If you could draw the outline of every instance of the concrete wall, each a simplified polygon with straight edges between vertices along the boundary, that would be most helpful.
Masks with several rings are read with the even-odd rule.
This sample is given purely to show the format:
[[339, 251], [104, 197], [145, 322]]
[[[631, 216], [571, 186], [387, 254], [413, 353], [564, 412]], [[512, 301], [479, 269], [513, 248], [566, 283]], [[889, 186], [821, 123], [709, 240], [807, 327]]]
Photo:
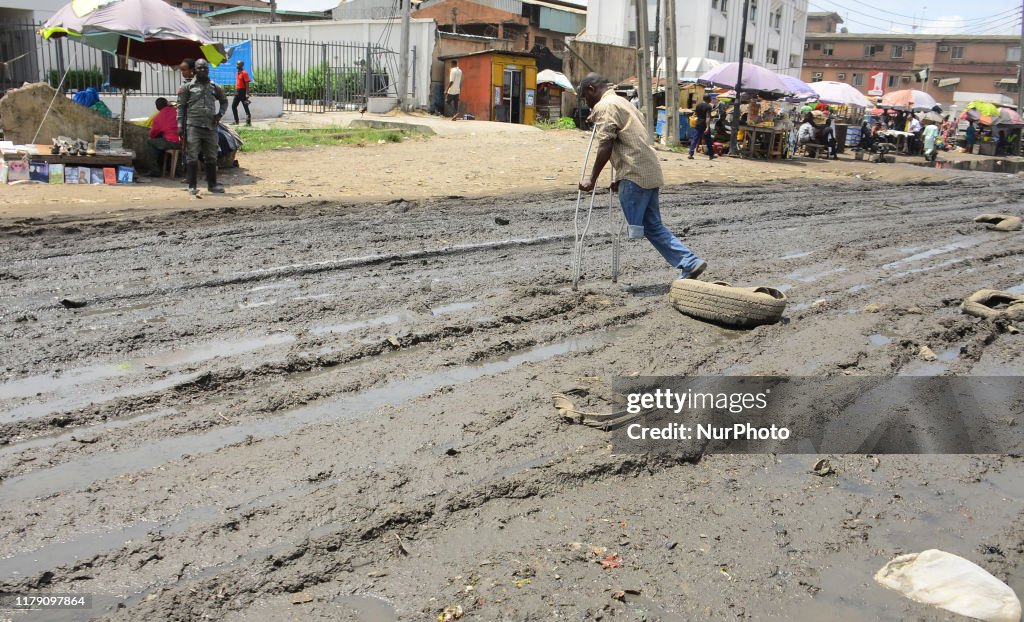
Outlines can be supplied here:
[[[250, 110], [254, 120], [280, 117], [283, 113], [283, 98], [272, 96], [251, 96]], [[147, 118], [155, 112], [155, 97], [149, 96], [128, 96], [126, 103], [126, 119]], [[121, 97], [116, 95], [101, 95], [100, 99], [107, 105], [115, 115], [120, 115]], [[244, 120], [244, 109], [240, 104], [239, 109], [239, 119]], [[229, 95], [229, 108], [226, 118], [231, 119], [230, 105], [231, 99]], [[170, 96], [169, 101], [174, 104], [174, 97]]]
[[[218, 32], [247, 33], [262, 37], [272, 37], [277, 36], [314, 42], [331, 42], [379, 45], [397, 52], [400, 47], [401, 28], [394, 21], [380, 20], [351, 20], [347, 21], [313, 21], [288, 23], [216, 26], [210, 28], [210, 32], [214, 37]], [[410, 74], [408, 83], [418, 107], [427, 108], [429, 104], [430, 73], [434, 55], [436, 25], [433, 20], [412, 19], [410, 31], [410, 49], [415, 48], [416, 56], [414, 64], [410, 62]], [[398, 60], [395, 56], [394, 64], [397, 69]], [[397, 85], [397, 75], [391, 83]]]

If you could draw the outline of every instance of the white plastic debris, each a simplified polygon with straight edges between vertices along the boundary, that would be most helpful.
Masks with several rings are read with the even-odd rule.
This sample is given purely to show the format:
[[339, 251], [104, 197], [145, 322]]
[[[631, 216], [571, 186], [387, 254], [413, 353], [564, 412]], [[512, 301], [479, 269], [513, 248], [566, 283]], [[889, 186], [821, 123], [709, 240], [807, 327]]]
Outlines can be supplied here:
[[886, 564], [875, 576], [876, 581], [886, 587], [894, 590], [915, 601], [988, 622], [1020, 622], [1022, 613], [1020, 601], [1012, 589], [977, 565], [959, 556], [935, 549], [899, 556]]

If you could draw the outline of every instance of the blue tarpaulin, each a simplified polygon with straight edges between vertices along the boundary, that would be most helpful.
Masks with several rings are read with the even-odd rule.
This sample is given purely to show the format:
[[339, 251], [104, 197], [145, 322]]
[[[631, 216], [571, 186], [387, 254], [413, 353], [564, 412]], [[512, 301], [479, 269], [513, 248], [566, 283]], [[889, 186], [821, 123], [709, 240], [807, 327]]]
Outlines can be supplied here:
[[211, 69], [210, 74], [211, 80], [220, 85], [235, 86], [236, 80], [236, 63], [239, 59], [245, 63], [245, 68], [249, 73], [251, 79], [253, 77], [252, 60], [252, 44], [251, 40], [225, 47], [227, 52], [228, 58], [225, 62]]

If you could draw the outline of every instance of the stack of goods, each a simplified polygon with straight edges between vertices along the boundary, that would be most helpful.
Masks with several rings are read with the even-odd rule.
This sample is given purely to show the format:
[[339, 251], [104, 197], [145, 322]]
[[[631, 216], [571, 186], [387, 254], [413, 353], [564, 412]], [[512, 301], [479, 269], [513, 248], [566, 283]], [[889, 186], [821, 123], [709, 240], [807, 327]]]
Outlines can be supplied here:
[[123, 148], [123, 139], [96, 135], [92, 143], [62, 136], [53, 140], [49, 150], [49, 156], [58, 156], [63, 162], [53, 162], [53, 157], [46, 160], [31, 157], [45, 154], [46, 145], [15, 145], [9, 141], [0, 141], [0, 155], [4, 155], [0, 174], [0, 184], [31, 183], [64, 184], [103, 184], [110, 185], [134, 183], [135, 170], [131, 165], [111, 166], [90, 166], [81, 164], [83, 159], [87, 160], [94, 156], [119, 156], [134, 159], [134, 152]]

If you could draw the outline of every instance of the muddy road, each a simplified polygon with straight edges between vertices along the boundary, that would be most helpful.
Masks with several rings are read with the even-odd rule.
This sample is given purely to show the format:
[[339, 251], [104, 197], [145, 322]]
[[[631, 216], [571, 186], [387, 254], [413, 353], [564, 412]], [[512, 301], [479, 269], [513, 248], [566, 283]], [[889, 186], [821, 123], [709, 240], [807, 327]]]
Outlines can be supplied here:
[[[958, 312], [961, 299], [982, 287], [1020, 289], [1024, 276], [1024, 234], [987, 231], [970, 221], [979, 212], [1021, 212], [1024, 180], [959, 172], [924, 185], [768, 183], [753, 188], [701, 185], [664, 191], [664, 221], [711, 264], [704, 278], [784, 289], [791, 299], [783, 323], [737, 332], [683, 317], [666, 302], [673, 273], [645, 241], [626, 241], [621, 282], [609, 282], [611, 220], [603, 199], [579, 292], [569, 289], [573, 194], [341, 206], [332, 204], [11, 220], [0, 223], [0, 552], [0, 591], [93, 594], [92, 610], [1, 613], [15, 620], [433, 620], [448, 607], [476, 620], [947, 619], [941, 612], [915, 604], [873, 583], [872, 574], [896, 554], [937, 547], [972, 559], [1024, 594], [1024, 460], [1000, 456], [831, 456], [838, 475], [819, 477], [809, 471], [819, 456], [705, 456], [698, 461], [611, 454], [607, 433], [558, 420], [550, 393], [580, 388], [599, 403], [614, 375], [763, 374], [823, 376], [925, 374], [1020, 375], [1024, 370], [1022, 337]], [[930, 363], [916, 357], [923, 344], [939, 355]]]

